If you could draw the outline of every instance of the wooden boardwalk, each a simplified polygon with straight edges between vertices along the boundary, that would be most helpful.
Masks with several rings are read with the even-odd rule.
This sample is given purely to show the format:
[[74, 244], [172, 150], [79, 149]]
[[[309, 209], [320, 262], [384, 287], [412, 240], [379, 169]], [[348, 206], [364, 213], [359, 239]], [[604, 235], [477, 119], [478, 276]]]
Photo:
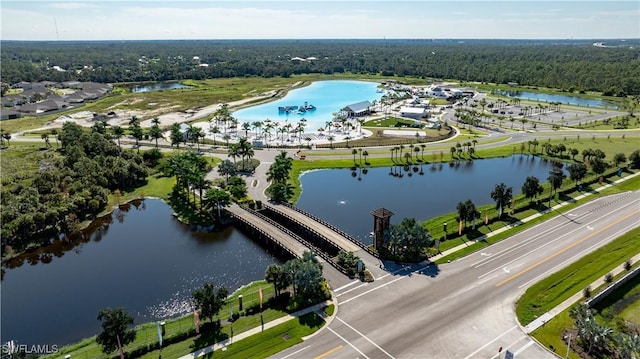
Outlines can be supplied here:
[[[343, 273], [347, 271], [338, 265], [335, 258], [340, 250], [355, 253], [364, 261], [368, 268], [377, 265], [378, 259], [374, 257], [369, 249], [363, 244], [354, 239], [346, 233], [326, 222], [312, 215], [290, 205], [272, 204], [263, 204], [265, 210], [257, 211], [234, 204], [228, 208], [238, 223], [252, 236], [266, 243], [270, 246], [274, 246], [291, 257], [301, 258], [305, 251], [312, 251], [318, 256], [320, 261], [328, 263]], [[272, 218], [278, 217], [279, 221]], [[268, 217], [264, 214], [272, 214]]]
[[329, 227], [327, 222], [321, 223], [315, 218], [310, 217], [310, 215], [298, 209], [291, 206], [278, 204], [274, 205], [265, 205], [273, 210], [311, 229], [345, 252], [358, 252], [361, 248], [352, 241], [347, 238], [345, 233], [339, 233], [334, 229]]

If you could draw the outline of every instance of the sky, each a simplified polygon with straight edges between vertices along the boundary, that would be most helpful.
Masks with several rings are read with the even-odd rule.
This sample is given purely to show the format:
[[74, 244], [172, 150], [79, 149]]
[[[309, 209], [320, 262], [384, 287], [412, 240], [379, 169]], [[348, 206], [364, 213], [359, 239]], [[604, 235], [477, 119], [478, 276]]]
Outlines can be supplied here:
[[398, 38], [441, 39], [445, 38], [466, 39], [603, 39], [640, 38], [640, 1], [596, 1], [584, 0], [554, 1], [538, 0], [534, 1], [516, 0], [489, 1], [471, 0], [424, 0], [400, 1], [358, 0], [354, 1], [328, 0], [317, 1], [309, 0], [282, 1], [276, 0], [236, 1], [149, 1], [62, 1], [0, 0], [0, 40], [149, 40], [174, 39], [391, 39]]

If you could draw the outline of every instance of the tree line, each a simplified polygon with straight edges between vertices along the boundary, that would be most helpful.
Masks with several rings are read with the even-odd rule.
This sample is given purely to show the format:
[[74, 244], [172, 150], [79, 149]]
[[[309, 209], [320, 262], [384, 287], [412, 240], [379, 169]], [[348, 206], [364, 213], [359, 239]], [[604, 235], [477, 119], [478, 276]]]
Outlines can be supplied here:
[[92, 219], [106, 208], [109, 194], [117, 190], [137, 187], [145, 183], [150, 169], [140, 154], [129, 150], [123, 150], [111, 140], [109, 135], [95, 130], [86, 131], [74, 123], [65, 123], [55, 140], [61, 144], [58, 150], [47, 149], [44, 157], [38, 164], [37, 170], [28, 177], [3, 186], [0, 199], [2, 220], [1, 230], [3, 254], [9, 245], [18, 250], [35, 241], [45, 241], [60, 235], [73, 233], [78, 224], [85, 220]]
[[[298, 74], [332, 74], [339, 73], [444, 79], [451, 78], [469, 81], [500, 83], [517, 82], [522, 85], [539, 86], [564, 89], [568, 91], [597, 91], [611, 96], [640, 95], [640, 46], [602, 48], [593, 46], [589, 40], [572, 42], [508, 40], [481, 41], [409, 40], [218, 40], [205, 41], [186, 40], [181, 41], [70, 42], [26, 42], [2, 41], [3, 82], [15, 83], [21, 81], [65, 81], [72, 80], [111, 83], [240, 77], [250, 76], [265, 77], [287, 77]], [[295, 57], [316, 59], [306, 61], [290, 60]], [[54, 65], [63, 68], [64, 72], [53, 69]], [[203, 62], [209, 66], [199, 66]]]

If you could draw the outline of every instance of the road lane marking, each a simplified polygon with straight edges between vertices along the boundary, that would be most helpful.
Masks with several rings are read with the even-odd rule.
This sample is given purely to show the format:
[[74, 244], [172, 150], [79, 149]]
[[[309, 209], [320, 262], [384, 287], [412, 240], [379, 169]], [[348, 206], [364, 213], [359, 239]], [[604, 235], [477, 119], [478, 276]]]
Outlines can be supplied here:
[[516, 351], [514, 353], [514, 357], [516, 357], [521, 353], [527, 349], [529, 347], [535, 343], [533, 340], [530, 340], [529, 342], [522, 347]]
[[[533, 282], [536, 282], [543, 278], [547, 277], [549, 274], [554, 273], [561, 269], [565, 267], [570, 263], [576, 262], [578, 260], [601, 246], [601, 243], [596, 243], [577, 254], [545, 272], [518, 287], [520, 289], [527, 287]], [[636, 225], [638, 224], [632, 223], [604, 239], [604, 240], [599, 242], [611, 242], [611, 240], [623, 235], [638, 226]]]
[[[402, 275], [399, 277], [391, 281], [375, 287], [371, 289], [366, 291], [346, 300], [340, 302], [340, 304], [345, 304], [351, 301], [369, 293], [373, 291], [384, 287], [404, 278], [408, 277], [408, 274], [406, 275]], [[423, 266], [416, 270], [408, 273], [416, 273], [417, 273], [429, 267], [429, 265], [425, 266]], [[340, 293], [343, 294], [345, 293]]]
[[367, 337], [352, 326], [347, 323], [341, 319], [337, 317], [336, 318], [337, 320], [341, 322], [349, 328], [355, 332], [363, 338], [368, 341], [381, 351], [386, 354], [389, 358], [394, 359], [396, 359], [394, 357], [374, 342]]
[[342, 290], [353, 285], [358, 284], [363, 284], [360, 281], [356, 280], [353, 281], [338, 288], [333, 291], [336, 292], [337, 292]]
[[280, 359], [286, 359], [295, 355], [311, 347], [311, 345], [309, 345], [307, 346], [302, 348]]
[[314, 357], [314, 359], [320, 359], [325, 357], [343, 348], [343, 345], [339, 345], [326, 352], [321, 354], [321, 355]]
[[640, 213], [640, 210], [636, 210], [616, 221], [605, 226], [599, 230], [595, 231], [579, 240], [560, 250], [556, 252], [550, 256], [539, 261], [524, 269], [523, 270], [496, 284], [496, 287], [502, 286], [504, 284], [516, 278], [525, 273], [550, 260], [572, 248], [577, 245], [585, 241], [619, 223], [631, 217]]
[[519, 327], [516, 325], [511, 328], [503, 333], [499, 336], [495, 338], [491, 341], [482, 346], [472, 353], [468, 355], [465, 359], [469, 359], [482, 350], [483, 350], [490, 345], [497, 341], [505, 335], [515, 329]]
[[401, 276], [401, 277], [395, 279], [382, 285], [373, 288], [360, 294], [346, 300], [339, 302], [343, 305], [351, 301], [371, 292], [375, 290], [379, 289], [395, 282], [404, 278], [405, 278], [405, 276]]
[[[559, 241], [568, 236], [578, 231], [583, 230], [583, 228], [581, 227], [573, 230], [560, 235], [554, 239], [546, 242], [540, 245], [536, 250], [542, 248], [546, 247], [554, 243]], [[509, 265], [518, 261], [523, 258], [530, 256], [530, 253], [527, 253], [513, 259], [505, 264]], [[479, 276], [478, 279], [480, 279], [492, 273], [492, 272], [500, 270], [503, 267], [497, 267]], [[602, 220], [602, 218], [597, 218], [592, 221], [587, 224], [592, 224]], [[493, 260], [494, 259], [490, 259], [485, 264]], [[501, 256], [497, 256], [493, 258], [496, 259]], [[624, 206], [620, 208], [625, 208], [628, 206]], [[517, 245], [511, 248], [517, 248]], [[542, 233], [548, 233], [547, 231]], [[477, 268], [482, 265], [475, 267]]]
[[[551, 232], [562, 229], [562, 227], [572, 224], [569, 222], [564, 222], [545, 229], [540, 233], [522, 241], [515, 245], [507, 248], [490, 258], [480, 260], [470, 265], [478, 268], [484, 265], [499, 259], [499, 258], [512, 252], [524, 246], [543, 238], [543, 237]], [[546, 243], [543, 246], [553, 243], [570, 234], [583, 229], [580, 227], [565, 233], [554, 240]], [[613, 213], [624, 209], [634, 204], [640, 200], [638, 199], [612, 210], [611, 213]], [[527, 231], [535, 229], [538, 226], [534, 226], [519, 233], [516, 235], [524, 235]], [[602, 220], [602, 218], [597, 218], [587, 223], [589, 225]]]
[[326, 328], [330, 331], [343, 341], [350, 346], [364, 357], [367, 359], [371, 359], [369, 357], [365, 355], [365, 354], [352, 344], [343, 337], [341, 336], [335, 331], [332, 328], [328, 327]]

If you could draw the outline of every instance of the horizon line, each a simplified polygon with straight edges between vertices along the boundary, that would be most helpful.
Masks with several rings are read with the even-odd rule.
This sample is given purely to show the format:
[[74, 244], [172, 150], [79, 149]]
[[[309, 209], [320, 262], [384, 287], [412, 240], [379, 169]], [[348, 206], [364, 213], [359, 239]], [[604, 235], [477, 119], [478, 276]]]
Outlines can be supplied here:
[[578, 38], [574, 37], [554, 38], [461, 38], [453, 37], [449, 38], [443, 37], [426, 38], [398, 37], [389, 38], [385, 37], [381, 38], [377, 37], [357, 38], [323, 38], [319, 37], [317, 38], [218, 38], [194, 38], [174, 39], [168, 38], [146, 39], [52, 39], [0, 39], [0, 42], [4, 41], [19, 42], [96, 42], [115, 41], [119, 42], [130, 41], [300, 41], [309, 40], [313, 41], [324, 40], [329, 40], [334, 41], [339, 40], [343, 41], [366, 40], [394, 41], [401, 40], [434, 41], [443, 40], [471, 41], [476, 40], [509, 41], [568, 41], [607, 40], [640, 40], [640, 37], [582, 37]]

